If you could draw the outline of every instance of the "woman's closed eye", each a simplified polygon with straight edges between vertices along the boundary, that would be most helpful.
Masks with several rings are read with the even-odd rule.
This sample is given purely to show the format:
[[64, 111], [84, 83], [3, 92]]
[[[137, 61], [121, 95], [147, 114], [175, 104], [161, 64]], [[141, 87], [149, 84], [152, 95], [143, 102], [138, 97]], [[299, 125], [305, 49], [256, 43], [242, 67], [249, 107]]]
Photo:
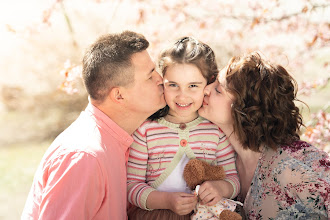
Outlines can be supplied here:
[[215, 89], [216, 92], [221, 94], [221, 93], [216, 86]]

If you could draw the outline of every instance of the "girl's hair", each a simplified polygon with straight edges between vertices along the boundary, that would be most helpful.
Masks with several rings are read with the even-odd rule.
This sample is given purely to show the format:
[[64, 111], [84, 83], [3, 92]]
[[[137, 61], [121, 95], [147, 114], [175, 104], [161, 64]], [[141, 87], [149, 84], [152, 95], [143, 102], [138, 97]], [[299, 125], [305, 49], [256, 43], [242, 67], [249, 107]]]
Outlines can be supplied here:
[[226, 74], [226, 88], [234, 97], [234, 102], [232, 108], [232, 114], [234, 121], [234, 130], [243, 146], [257, 152], [262, 144], [275, 150], [280, 144], [288, 144], [295, 140], [299, 139], [299, 128], [303, 126], [302, 117], [297, 106], [295, 105], [297, 89], [297, 83], [290, 75], [285, 68], [279, 65], [273, 65], [264, 60], [256, 51], [241, 57], [233, 57], [229, 62]]
[[[204, 78], [207, 80], [207, 84], [212, 83], [215, 79], [218, 73], [218, 70], [214, 52], [207, 44], [203, 43], [192, 37], [182, 37], [169, 47], [162, 51], [159, 57], [158, 66], [161, 75], [164, 76], [169, 66], [176, 64], [192, 64], [196, 66], [201, 72]], [[169, 110], [169, 106], [166, 106], [162, 109], [161, 109], [149, 117], [150, 120], [156, 120], [167, 115]]]

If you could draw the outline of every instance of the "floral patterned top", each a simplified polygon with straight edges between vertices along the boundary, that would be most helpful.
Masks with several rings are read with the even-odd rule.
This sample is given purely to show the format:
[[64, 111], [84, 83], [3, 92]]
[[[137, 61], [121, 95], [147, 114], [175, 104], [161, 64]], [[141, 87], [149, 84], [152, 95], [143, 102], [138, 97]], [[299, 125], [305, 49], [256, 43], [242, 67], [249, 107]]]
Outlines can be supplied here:
[[248, 219], [330, 219], [330, 160], [328, 154], [303, 141], [297, 141], [287, 146], [281, 146], [275, 151], [265, 147], [260, 157], [251, 185], [244, 202], [244, 207], [245, 214], [241, 213]]

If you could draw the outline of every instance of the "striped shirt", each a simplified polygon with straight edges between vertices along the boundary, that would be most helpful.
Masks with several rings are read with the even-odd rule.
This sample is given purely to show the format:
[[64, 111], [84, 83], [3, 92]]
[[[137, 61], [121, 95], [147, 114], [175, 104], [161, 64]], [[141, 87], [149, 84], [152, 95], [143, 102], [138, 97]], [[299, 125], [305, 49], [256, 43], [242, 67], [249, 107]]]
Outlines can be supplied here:
[[134, 142], [131, 146], [129, 155], [127, 177], [128, 195], [128, 199], [130, 203], [143, 209], [147, 209], [146, 204], [148, 195], [158, 187], [171, 173], [185, 154], [189, 159], [196, 158], [207, 162], [213, 165], [223, 166], [226, 173], [226, 181], [230, 182], [233, 186], [234, 192], [231, 198], [236, 197], [239, 191], [240, 186], [235, 164], [235, 154], [233, 149], [224, 133], [214, 124], [200, 116], [197, 119], [182, 126], [167, 121], [163, 118], [158, 119], [158, 121], [146, 121], [139, 127], [133, 135]]

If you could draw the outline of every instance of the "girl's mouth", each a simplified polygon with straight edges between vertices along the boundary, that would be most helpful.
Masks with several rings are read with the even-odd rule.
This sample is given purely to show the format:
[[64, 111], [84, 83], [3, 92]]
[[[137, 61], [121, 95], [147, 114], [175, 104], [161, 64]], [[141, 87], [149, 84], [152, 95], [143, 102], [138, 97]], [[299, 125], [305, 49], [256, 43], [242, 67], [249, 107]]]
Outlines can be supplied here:
[[187, 107], [191, 105], [191, 103], [185, 104], [175, 103], [180, 107]]

